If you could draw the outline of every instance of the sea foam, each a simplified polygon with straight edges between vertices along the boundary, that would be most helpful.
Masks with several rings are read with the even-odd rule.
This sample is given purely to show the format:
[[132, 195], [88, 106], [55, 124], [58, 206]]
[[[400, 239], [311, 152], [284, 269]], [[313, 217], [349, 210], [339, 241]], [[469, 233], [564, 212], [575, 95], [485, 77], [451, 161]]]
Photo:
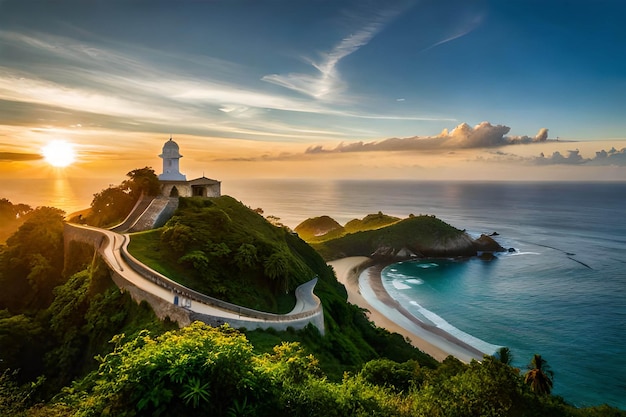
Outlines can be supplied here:
[[438, 267], [440, 266], [436, 263], [419, 263], [415, 265], [420, 268], [425, 269]]
[[412, 287], [408, 286], [410, 285], [404, 284], [401, 280], [395, 279], [392, 281], [392, 285], [393, 285], [395, 289], [402, 290], [409, 289]]
[[435, 313], [425, 308], [415, 301], [410, 301], [410, 304], [416, 307], [419, 314], [426, 318], [432, 324], [471, 346], [486, 354], [494, 354], [501, 346], [489, 343], [480, 339], [457, 328]]

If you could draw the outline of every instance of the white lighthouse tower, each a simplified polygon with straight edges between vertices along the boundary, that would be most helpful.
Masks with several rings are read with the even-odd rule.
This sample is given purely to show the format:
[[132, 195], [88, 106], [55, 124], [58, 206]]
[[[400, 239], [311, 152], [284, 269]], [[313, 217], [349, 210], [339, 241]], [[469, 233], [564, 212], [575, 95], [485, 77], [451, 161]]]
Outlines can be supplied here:
[[162, 154], [158, 156], [163, 159], [163, 172], [158, 176], [159, 180], [168, 181], [186, 181], [186, 176], [179, 171], [179, 160], [182, 156], [179, 151], [179, 147], [177, 143], [173, 141], [171, 137], [165, 144], [162, 149]]

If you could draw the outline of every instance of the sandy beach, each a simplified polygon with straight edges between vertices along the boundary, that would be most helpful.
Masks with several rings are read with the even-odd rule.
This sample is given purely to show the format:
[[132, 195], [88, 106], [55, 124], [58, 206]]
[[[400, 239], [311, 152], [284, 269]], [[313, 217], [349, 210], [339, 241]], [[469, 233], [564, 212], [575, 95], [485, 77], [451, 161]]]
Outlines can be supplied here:
[[349, 302], [369, 311], [368, 316], [373, 323], [392, 332], [398, 333], [410, 340], [414, 346], [440, 361], [451, 355], [468, 364], [473, 359], [482, 360], [483, 353], [462, 341], [434, 326], [422, 322], [412, 315], [397, 302], [389, 296], [382, 284], [381, 275], [382, 266], [373, 264], [369, 257], [349, 257], [329, 262], [327, 263], [334, 268], [338, 280], [346, 287]]

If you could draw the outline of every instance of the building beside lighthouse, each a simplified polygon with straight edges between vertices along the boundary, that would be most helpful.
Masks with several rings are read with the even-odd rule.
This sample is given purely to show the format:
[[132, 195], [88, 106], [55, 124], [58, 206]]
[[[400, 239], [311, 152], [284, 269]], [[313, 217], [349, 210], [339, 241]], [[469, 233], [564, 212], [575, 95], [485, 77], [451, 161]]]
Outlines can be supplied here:
[[193, 180], [187, 180], [185, 175], [180, 172], [180, 160], [183, 156], [180, 153], [179, 145], [171, 138], [163, 145], [162, 152], [159, 156], [162, 160], [162, 173], [157, 176], [161, 184], [161, 192], [164, 197], [190, 197], [194, 196], [205, 197], [219, 197], [221, 194], [221, 182], [213, 179], [207, 178], [203, 176]]

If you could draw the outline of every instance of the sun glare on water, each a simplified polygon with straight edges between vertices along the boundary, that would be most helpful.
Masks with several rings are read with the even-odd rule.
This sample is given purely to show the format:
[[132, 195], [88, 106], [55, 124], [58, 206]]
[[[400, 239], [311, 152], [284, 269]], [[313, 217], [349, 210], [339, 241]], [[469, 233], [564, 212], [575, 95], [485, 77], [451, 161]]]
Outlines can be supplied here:
[[43, 155], [46, 162], [55, 167], [67, 167], [75, 161], [76, 155], [72, 144], [61, 140], [54, 140], [42, 148]]

